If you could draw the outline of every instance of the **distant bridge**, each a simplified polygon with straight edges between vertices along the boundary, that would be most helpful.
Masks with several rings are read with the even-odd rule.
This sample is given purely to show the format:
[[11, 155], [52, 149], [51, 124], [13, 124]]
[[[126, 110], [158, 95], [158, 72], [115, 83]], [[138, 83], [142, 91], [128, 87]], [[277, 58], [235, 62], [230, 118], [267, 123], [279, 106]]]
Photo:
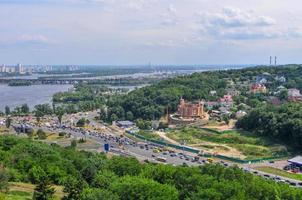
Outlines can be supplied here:
[[8, 79], [10, 78], [2, 79], [0, 77], [0, 84], [8, 84], [12, 82], [16, 82], [16, 83], [20, 82], [24, 82], [29, 83], [32, 85], [65, 85], [69, 84], [88, 83], [93, 84], [93, 83], [97, 84], [112, 85], [134, 85], [145, 84], [146, 80], [135, 79], [127, 78], [119, 78], [95, 79], [94, 78], [86, 79], [65, 78], [59, 78], [51, 77], [53, 78], [48, 78], [28, 79]]

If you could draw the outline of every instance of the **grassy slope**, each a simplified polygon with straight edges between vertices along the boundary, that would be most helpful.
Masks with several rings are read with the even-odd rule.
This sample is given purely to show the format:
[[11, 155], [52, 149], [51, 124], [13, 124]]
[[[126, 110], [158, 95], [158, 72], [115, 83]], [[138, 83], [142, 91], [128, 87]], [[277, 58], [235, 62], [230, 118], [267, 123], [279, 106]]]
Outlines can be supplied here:
[[[32, 199], [33, 192], [36, 185], [24, 183], [18, 182], [11, 182], [9, 188], [9, 192], [6, 194], [4, 194], [5, 198], [3, 200], [30, 200]], [[64, 195], [63, 191], [63, 187], [59, 186], [53, 186], [55, 189], [55, 200], [57, 200], [61, 199]], [[2, 196], [0, 195], [0, 200], [2, 200], [3, 197], [3, 194]]]
[[256, 137], [248, 133], [234, 130], [221, 132], [221, 134], [216, 134], [212, 132], [206, 130], [194, 128], [190, 128], [185, 128], [181, 130], [173, 131], [167, 134], [167, 136], [174, 140], [179, 141], [186, 140], [188, 145], [192, 145], [204, 142], [208, 142], [213, 143], [213, 146], [220, 144], [226, 145], [234, 148], [241, 152], [249, 159], [254, 159], [259, 158], [270, 157], [274, 155], [279, 152], [286, 150], [280, 146], [271, 143], [262, 138]]
[[262, 166], [260, 167], [256, 167], [257, 170], [272, 174], [274, 174], [280, 176], [286, 177], [288, 178], [297, 180], [302, 181], [302, 175], [298, 174], [291, 173], [278, 169], [271, 167], [266, 166]]

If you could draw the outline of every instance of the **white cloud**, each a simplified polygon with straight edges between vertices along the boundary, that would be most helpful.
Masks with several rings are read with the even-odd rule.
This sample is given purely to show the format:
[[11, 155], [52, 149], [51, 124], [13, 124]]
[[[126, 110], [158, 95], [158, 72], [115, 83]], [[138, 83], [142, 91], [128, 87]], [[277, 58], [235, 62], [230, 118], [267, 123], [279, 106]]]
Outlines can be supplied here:
[[301, 31], [295, 28], [290, 29], [286, 27], [280, 27], [275, 19], [269, 16], [259, 15], [252, 11], [247, 11], [236, 8], [225, 7], [227, 8], [223, 8], [221, 12], [211, 13], [200, 13], [199, 16], [200, 18], [198, 23], [202, 34], [219, 39], [232, 40], [251, 40], [270, 39], [283, 38], [287, 39], [293, 37], [301, 37]]
[[23, 43], [40, 44], [51, 44], [55, 43], [55, 41], [50, 39], [46, 36], [42, 35], [34, 35], [24, 34], [26, 35], [22, 35], [18, 38], [17, 39], [17, 43]]

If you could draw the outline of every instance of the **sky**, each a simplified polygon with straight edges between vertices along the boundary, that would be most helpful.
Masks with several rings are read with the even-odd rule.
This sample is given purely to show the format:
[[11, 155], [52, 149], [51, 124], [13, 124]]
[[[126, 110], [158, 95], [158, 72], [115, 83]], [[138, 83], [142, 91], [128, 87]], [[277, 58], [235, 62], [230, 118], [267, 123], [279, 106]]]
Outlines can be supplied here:
[[302, 63], [302, 0], [188, 0], [0, 0], [0, 64], [14, 64], [18, 63], [38, 65], [47, 64], [111, 65], [153, 64], [185, 65], [190, 64], [268, 64], [270, 56], [278, 56], [278, 64], [295, 63]]

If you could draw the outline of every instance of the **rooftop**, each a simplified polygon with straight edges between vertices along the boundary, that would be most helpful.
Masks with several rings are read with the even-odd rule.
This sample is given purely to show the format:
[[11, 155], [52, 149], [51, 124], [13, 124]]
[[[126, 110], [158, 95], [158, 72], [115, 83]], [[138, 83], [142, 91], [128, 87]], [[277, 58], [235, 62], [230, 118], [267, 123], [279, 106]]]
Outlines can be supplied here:
[[302, 165], [302, 156], [297, 156], [293, 158], [287, 161], [289, 162], [300, 165]]

